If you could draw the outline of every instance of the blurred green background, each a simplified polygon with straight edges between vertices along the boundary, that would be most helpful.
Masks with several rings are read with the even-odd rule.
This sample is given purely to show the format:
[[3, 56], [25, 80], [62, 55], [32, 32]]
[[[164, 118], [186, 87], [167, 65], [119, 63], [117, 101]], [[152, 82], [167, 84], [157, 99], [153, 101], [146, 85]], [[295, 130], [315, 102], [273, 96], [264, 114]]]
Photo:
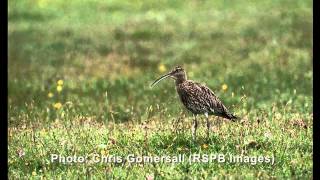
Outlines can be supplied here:
[[[166, 108], [170, 113], [177, 114], [179, 107], [172, 82], [164, 82], [154, 89], [149, 89], [148, 85], [163, 72], [158, 70], [160, 65], [164, 65], [166, 70], [170, 70], [176, 65], [183, 65], [191, 79], [206, 83], [229, 105], [237, 103], [244, 93], [248, 98], [248, 108], [261, 108], [273, 103], [285, 103], [291, 99], [293, 104], [302, 108], [307, 105], [311, 106], [312, 84], [312, 7], [311, 1], [199, 1], [81, 1], [56, 1], [40, 0], [20, 1], [10, 0], [9, 5], [9, 107], [10, 125], [19, 122], [19, 114], [26, 112], [32, 102], [34, 108], [39, 108], [38, 115], [41, 120], [50, 120], [45, 107], [50, 105], [51, 101], [72, 102], [80, 114], [93, 115], [102, 120], [110, 118], [110, 111], [117, 113], [117, 120], [131, 120], [140, 119], [150, 105], [160, 105], [161, 109]], [[64, 80], [64, 90], [58, 95], [54, 88], [58, 79]], [[221, 84], [228, 84], [227, 93], [221, 93]], [[46, 95], [50, 92], [54, 93], [54, 100], [50, 100]], [[109, 107], [106, 107], [105, 93], [108, 92]], [[230, 97], [233, 91], [235, 97]], [[294, 88], [297, 94], [293, 95]]]
[[[207, 84], [235, 114], [241, 117], [248, 117], [252, 122], [266, 114], [270, 115], [263, 120], [268, 121], [274, 114], [275, 106], [284, 119], [303, 118], [312, 114], [312, 66], [313, 26], [312, 0], [277, 0], [257, 1], [245, 0], [193, 1], [171, 0], [157, 1], [93, 0], [87, 1], [75, 0], [71, 1], [57, 0], [10, 0], [8, 9], [9, 63], [9, 127], [14, 128], [25, 126], [47, 127], [56, 120], [71, 121], [79, 117], [92, 117], [94, 121], [106, 124], [110, 122], [143, 122], [152, 117], [165, 122], [177, 117], [185, 111], [179, 101], [174, 88], [174, 84], [171, 80], [163, 81], [154, 88], [149, 88], [150, 82], [179, 64], [185, 68], [190, 79]], [[311, 140], [311, 135], [306, 140]]]

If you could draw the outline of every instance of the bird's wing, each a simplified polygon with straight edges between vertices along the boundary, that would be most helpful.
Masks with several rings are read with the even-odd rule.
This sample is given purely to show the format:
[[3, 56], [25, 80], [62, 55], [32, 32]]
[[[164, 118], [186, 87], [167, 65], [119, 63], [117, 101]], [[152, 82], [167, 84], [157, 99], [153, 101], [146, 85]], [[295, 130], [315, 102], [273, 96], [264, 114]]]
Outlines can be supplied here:
[[208, 112], [209, 114], [222, 115], [222, 116], [229, 113], [227, 109], [216, 95], [206, 86], [202, 84], [192, 81], [189, 80], [181, 85], [184, 87], [178, 89], [182, 103], [191, 111], [195, 113], [203, 113]]
[[211, 90], [206, 86], [202, 84], [190, 81], [186, 85], [188, 90], [184, 93], [188, 94], [185, 98], [187, 99], [185, 99], [187, 103], [184, 103], [189, 110], [199, 113], [203, 113], [208, 112], [206, 113], [214, 115], [218, 116], [232, 120], [237, 119], [237, 117], [230, 113], [219, 98], [215, 95], [213, 91]]
[[188, 109], [192, 112], [195, 113], [201, 113], [208, 112], [209, 108], [209, 104], [207, 104], [206, 100], [203, 95], [201, 87], [196, 83], [192, 81], [188, 81], [184, 83], [183, 83], [179, 89], [178, 87], [178, 92], [180, 96], [182, 102], [186, 107]]
[[202, 97], [206, 99], [206, 103], [207, 102], [209, 107], [212, 112], [212, 113], [217, 114], [221, 114], [228, 113], [228, 112], [227, 108], [223, 105], [222, 101], [215, 95], [213, 91], [206, 86], [202, 84], [198, 83], [196, 84], [201, 88], [202, 96]]

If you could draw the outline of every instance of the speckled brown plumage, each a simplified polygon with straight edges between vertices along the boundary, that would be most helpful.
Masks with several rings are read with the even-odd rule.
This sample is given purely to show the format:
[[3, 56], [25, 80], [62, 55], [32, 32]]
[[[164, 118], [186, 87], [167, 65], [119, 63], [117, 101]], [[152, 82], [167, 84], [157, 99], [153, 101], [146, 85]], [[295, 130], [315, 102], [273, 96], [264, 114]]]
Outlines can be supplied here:
[[187, 109], [193, 113], [194, 114], [203, 114], [208, 113], [208, 115], [214, 115], [232, 120], [236, 119], [236, 117], [230, 113], [228, 111], [219, 98], [207, 87], [206, 86], [199, 83], [188, 80], [176, 84], [176, 89], [181, 101]]
[[165, 78], [170, 77], [174, 79], [175, 81], [177, 93], [179, 94], [180, 99], [183, 104], [189, 111], [193, 113], [194, 117], [193, 128], [193, 138], [195, 139], [197, 127], [198, 127], [197, 118], [197, 114], [204, 114], [207, 119], [207, 135], [209, 138], [209, 133], [210, 125], [208, 115], [213, 115], [225, 118], [234, 121], [237, 117], [230, 113], [218, 97], [206, 86], [196, 82], [187, 79], [186, 73], [182, 67], [177, 66], [170, 72], [162, 76], [155, 81], [151, 86], [153, 86]]

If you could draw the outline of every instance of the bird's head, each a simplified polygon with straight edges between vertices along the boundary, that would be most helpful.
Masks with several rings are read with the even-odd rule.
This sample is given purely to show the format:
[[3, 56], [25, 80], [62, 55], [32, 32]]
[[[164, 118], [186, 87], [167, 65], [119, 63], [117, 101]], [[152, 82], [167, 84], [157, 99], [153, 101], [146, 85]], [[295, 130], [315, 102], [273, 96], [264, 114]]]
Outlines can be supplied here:
[[172, 78], [173, 79], [177, 82], [182, 82], [186, 80], [186, 74], [184, 70], [181, 66], [176, 66], [175, 68], [168, 73], [163, 75], [156, 80], [151, 84], [151, 88], [152, 87], [158, 83], [162, 80], [168, 77]]

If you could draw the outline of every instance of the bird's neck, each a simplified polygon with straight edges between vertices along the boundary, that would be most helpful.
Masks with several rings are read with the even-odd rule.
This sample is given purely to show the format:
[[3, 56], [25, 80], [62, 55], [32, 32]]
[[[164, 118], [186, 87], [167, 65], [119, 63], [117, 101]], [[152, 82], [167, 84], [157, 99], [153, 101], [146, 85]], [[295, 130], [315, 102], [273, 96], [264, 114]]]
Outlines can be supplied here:
[[176, 84], [177, 85], [178, 85], [186, 81], [187, 80], [185, 76], [182, 76], [180, 77], [175, 80]]

